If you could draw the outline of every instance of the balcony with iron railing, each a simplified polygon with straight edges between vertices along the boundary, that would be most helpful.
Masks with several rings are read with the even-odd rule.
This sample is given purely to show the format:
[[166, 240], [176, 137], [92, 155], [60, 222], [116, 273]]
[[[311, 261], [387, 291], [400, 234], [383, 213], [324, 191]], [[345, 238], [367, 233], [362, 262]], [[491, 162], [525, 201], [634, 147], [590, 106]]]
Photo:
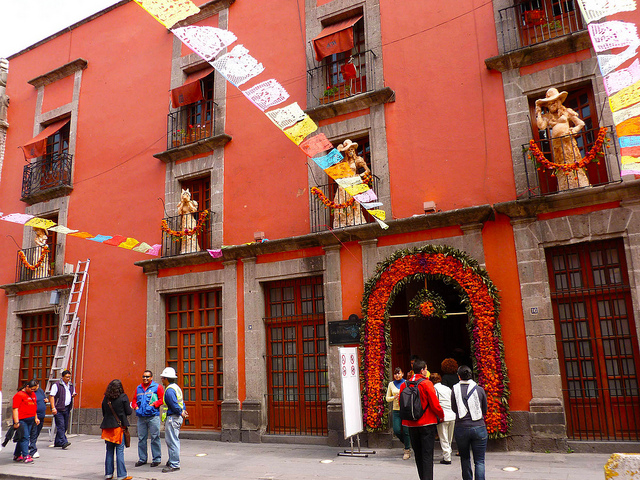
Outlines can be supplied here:
[[203, 100], [187, 105], [169, 113], [167, 117], [167, 151], [153, 155], [164, 162], [180, 160], [197, 154], [209, 152], [219, 146], [223, 146], [231, 140], [230, 136], [218, 130], [216, 122], [216, 103], [210, 100]]
[[[352, 206], [336, 209], [324, 204], [322, 199], [310, 192], [310, 198], [311, 232], [313, 233], [375, 222], [375, 219], [363, 208], [359, 206], [356, 201]], [[328, 201], [335, 201], [338, 188], [337, 183], [329, 183], [331, 184], [319, 185], [316, 187]], [[379, 178], [374, 175], [371, 187], [374, 192], [377, 192]], [[346, 195], [347, 199], [351, 197]]]
[[326, 58], [321, 65], [307, 71], [307, 89], [309, 101], [308, 107], [324, 105], [374, 90], [374, 62], [375, 56], [371, 50], [360, 53], [352, 55], [351, 57], [335, 61], [329, 61], [330, 57]]
[[37, 280], [45, 279], [55, 275], [55, 248], [52, 253], [47, 247], [46, 251], [43, 247], [38, 246], [17, 251], [16, 270], [16, 283]]
[[21, 200], [27, 203], [31, 204], [58, 197], [68, 195], [73, 189], [71, 180], [72, 168], [72, 160], [73, 156], [67, 153], [43, 156], [35, 161], [24, 166], [23, 173]]
[[193, 212], [193, 213], [163, 218], [163, 224], [162, 247], [162, 257], [169, 257], [205, 251], [211, 247], [211, 220], [209, 216], [203, 217], [202, 212]]
[[522, 48], [536, 45], [557, 38], [584, 30], [586, 26], [582, 19], [577, 2], [573, 0], [525, 0], [517, 2], [515, 5], [498, 10], [498, 38], [502, 45], [502, 54], [508, 53]]
[[[583, 130], [575, 134], [555, 138], [551, 139], [548, 130], [541, 131], [541, 137], [545, 137], [535, 143], [535, 150], [528, 144], [522, 145], [527, 186], [527, 193], [529, 198], [542, 196], [592, 186], [603, 185], [620, 181], [620, 173], [619, 160], [613, 128], [607, 125], [606, 133], [603, 137], [604, 143], [597, 141], [601, 128]], [[562, 168], [561, 165], [575, 165], [576, 162], [590, 160], [583, 168]], [[536, 150], [542, 154], [544, 159], [536, 158]], [[577, 150], [579, 150], [580, 158], [578, 158]]]

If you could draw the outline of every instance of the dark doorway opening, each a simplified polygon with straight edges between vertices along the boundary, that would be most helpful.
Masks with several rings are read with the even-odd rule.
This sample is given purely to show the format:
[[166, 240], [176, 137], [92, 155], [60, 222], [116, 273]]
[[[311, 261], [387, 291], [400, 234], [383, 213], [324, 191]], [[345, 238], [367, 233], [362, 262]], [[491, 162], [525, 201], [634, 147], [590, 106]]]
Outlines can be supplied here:
[[[440, 365], [443, 359], [453, 356], [460, 363], [466, 363], [473, 368], [470, 362], [470, 336], [467, 328], [468, 316], [460, 294], [452, 285], [445, 284], [442, 280], [429, 278], [425, 280], [413, 280], [403, 287], [394, 300], [390, 308], [391, 337], [392, 349], [391, 354], [392, 370], [399, 365], [406, 374], [410, 367], [410, 359], [412, 355], [416, 355], [426, 361], [429, 371], [440, 373]], [[420, 318], [408, 316], [409, 304], [419, 291], [425, 288], [441, 296], [446, 305], [447, 318]], [[455, 351], [460, 348], [463, 352]]]

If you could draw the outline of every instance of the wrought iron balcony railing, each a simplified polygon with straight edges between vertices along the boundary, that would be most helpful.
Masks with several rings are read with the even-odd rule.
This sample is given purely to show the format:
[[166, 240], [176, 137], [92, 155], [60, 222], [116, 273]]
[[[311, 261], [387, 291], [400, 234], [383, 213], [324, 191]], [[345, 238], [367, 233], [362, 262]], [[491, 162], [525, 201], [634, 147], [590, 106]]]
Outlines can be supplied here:
[[[541, 136], [546, 137], [535, 143], [537, 148], [543, 155], [546, 161], [559, 165], [567, 164], [572, 165], [590, 155], [594, 158], [583, 168], [563, 170], [561, 167], [548, 169], [539, 162], [528, 143], [522, 146], [527, 184], [528, 197], [536, 197], [589, 186], [603, 185], [620, 181], [620, 164], [612, 126], [606, 126], [606, 142], [598, 148], [597, 141], [600, 128], [579, 131], [579, 133], [550, 139], [549, 130], [541, 131]], [[586, 176], [582, 175], [578, 170], [582, 170]], [[578, 158], [577, 150], [579, 150], [580, 158]]]
[[[324, 204], [322, 200], [310, 192], [311, 233], [375, 222], [375, 219], [355, 202], [353, 207], [347, 207], [340, 209], [334, 209]], [[329, 201], [335, 200], [338, 187], [336, 183], [316, 186]], [[373, 178], [372, 191], [377, 192], [379, 178], [374, 175]], [[346, 199], [350, 198], [347, 194]]]
[[215, 135], [215, 103], [210, 100], [202, 100], [182, 107], [175, 111], [168, 114], [167, 123], [167, 149], [176, 148], [209, 138]]
[[[176, 233], [171, 233], [163, 231], [162, 242], [162, 256], [167, 257], [203, 251], [210, 247], [211, 243], [211, 221], [209, 216], [202, 221], [199, 221], [201, 211], [188, 214], [169, 217], [163, 219], [169, 229]], [[191, 235], [178, 236], [177, 232], [184, 233], [186, 229], [191, 233], [195, 227], [196, 232]], [[197, 228], [198, 224], [201, 227]]]
[[525, 47], [541, 43], [559, 37], [583, 30], [586, 28], [581, 16], [577, 2], [573, 0], [526, 0], [518, 2], [513, 6], [499, 10], [498, 38], [502, 40], [503, 54]]
[[313, 107], [329, 103], [355, 95], [374, 90], [374, 64], [375, 56], [371, 50], [351, 56], [351, 67], [348, 63], [349, 58], [331, 62], [328, 56], [321, 65], [307, 71], [307, 89], [310, 99], [309, 106]]
[[[37, 246], [27, 249], [19, 250], [17, 254], [16, 269], [16, 282], [20, 282], [47, 278], [54, 275], [54, 260], [55, 250], [52, 252], [45, 252], [42, 247]], [[26, 265], [28, 262], [29, 266]]]
[[72, 155], [65, 153], [45, 156], [32, 163], [25, 165], [23, 170], [22, 193], [22, 199], [27, 199], [57, 188], [64, 187], [71, 188]]

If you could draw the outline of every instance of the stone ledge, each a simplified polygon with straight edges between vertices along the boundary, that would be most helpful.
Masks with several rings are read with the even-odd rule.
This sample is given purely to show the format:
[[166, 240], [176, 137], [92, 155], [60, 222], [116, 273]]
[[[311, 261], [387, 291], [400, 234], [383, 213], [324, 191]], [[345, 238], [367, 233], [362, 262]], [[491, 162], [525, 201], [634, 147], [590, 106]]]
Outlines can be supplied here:
[[[190, 16], [183, 20], [178, 22], [170, 28], [174, 29], [179, 27], [183, 27], [195, 24], [218, 13], [222, 10], [227, 8], [236, 1], [234, 0], [211, 0], [199, 6], [200, 12]], [[168, 30], [169, 34], [170, 30]]]
[[73, 187], [69, 185], [61, 185], [59, 186], [53, 187], [45, 190], [39, 191], [33, 194], [27, 196], [23, 196], [20, 200], [30, 205], [31, 205], [55, 198], [67, 196], [73, 191]]
[[341, 115], [350, 113], [368, 108], [372, 106], [393, 102], [395, 101], [395, 93], [389, 86], [381, 89], [356, 95], [327, 104], [309, 108], [305, 112], [315, 121], [329, 119]]
[[445, 227], [457, 226], [470, 224], [483, 223], [494, 218], [494, 213], [490, 205], [482, 205], [473, 207], [389, 221], [387, 230], [382, 230], [376, 223], [366, 224], [334, 230], [326, 231], [252, 244], [227, 247], [222, 250], [223, 257], [214, 259], [206, 252], [201, 252], [177, 256], [139, 261], [133, 264], [143, 268], [144, 273], [152, 273], [164, 268], [187, 265], [193, 265], [211, 262], [221, 262], [253, 257], [266, 254], [284, 252], [316, 247], [338, 246], [343, 243], [375, 239], [387, 236]]
[[66, 275], [55, 275], [47, 278], [25, 281], [2, 285], [0, 285], [0, 288], [5, 290], [6, 295], [14, 295], [20, 292], [25, 292], [34, 290], [47, 289], [55, 287], [66, 287], [63, 289], [70, 289], [72, 283], [74, 278], [74, 274], [68, 274]]
[[640, 195], [640, 179], [597, 186], [589, 187], [528, 199], [511, 201], [495, 204], [494, 208], [497, 213], [504, 214], [513, 219], [522, 218], [534, 218], [540, 214], [556, 212], [618, 201], [636, 200]]
[[75, 60], [35, 78], [27, 82], [37, 88], [47, 85], [73, 74], [77, 71], [86, 69], [88, 65], [87, 60], [80, 58]]
[[165, 163], [167, 163], [184, 159], [194, 156], [198, 154], [210, 152], [216, 148], [222, 147], [232, 140], [232, 137], [226, 134], [222, 134], [204, 139], [182, 146], [173, 148], [163, 152], [152, 155]]
[[538, 44], [526, 47], [504, 54], [492, 57], [485, 60], [485, 64], [487, 68], [501, 72], [519, 68], [562, 56], [591, 48], [591, 41], [587, 30], [583, 30]]

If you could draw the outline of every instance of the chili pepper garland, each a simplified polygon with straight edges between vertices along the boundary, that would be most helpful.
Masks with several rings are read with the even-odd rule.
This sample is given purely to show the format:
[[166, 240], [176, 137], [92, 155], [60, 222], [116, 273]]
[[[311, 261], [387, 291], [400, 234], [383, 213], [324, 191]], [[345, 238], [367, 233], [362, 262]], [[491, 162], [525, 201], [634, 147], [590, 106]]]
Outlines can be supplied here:
[[46, 257], [49, 252], [49, 248], [46, 244], [42, 249], [40, 256], [37, 262], [33, 266], [29, 263], [23, 251], [21, 249], [18, 253], [19, 258], [25, 267], [30, 270], [34, 271], [40, 267], [45, 260]]
[[508, 401], [510, 395], [499, 321], [499, 301], [497, 289], [484, 269], [475, 261], [462, 252], [451, 247], [428, 245], [418, 249], [398, 251], [385, 261], [379, 264], [373, 277], [366, 283], [362, 304], [364, 319], [360, 328], [361, 381], [364, 423], [367, 431], [380, 431], [388, 428], [388, 413], [384, 399], [385, 387], [390, 370], [391, 342], [390, 334], [389, 309], [395, 297], [412, 280], [439, 279], [454, 286], [460, 294], [470, 319], [468, 326], [471, 338], [472, 356], [479, 383], [486, 391], [488, 402], [488, 410], [485, 419], [490, 438], [501, 438], [508, 434], [511, 423]]
[[609, 142], [606, 136], [608, 131], [606, 127], [601, 127], [593, 146], [585, 157], [572, 163], [562, 164], [549, 161], [540, 150], [534, 140], [530, 140], [529, 145], [530, 158], [534, 159], [538, 170], [544, 169], [551, 170], [561, 170], [566, 173], [576, 170], [580, 168], [584, 168], [593, 161], [598, 162], [598, 157], [602, 155], [601, 149], [604, 144]]
[[168, 225], [166, 220], [162, 220], [161, 225], [161, 230], [166, 233], [170, 235], [179, 239], [183, 237], [187, 237], [198, 234], [203, 229], [204, 223], [208, 216], [209, 212], [208, 210], [205, 210], [200, 213], [196, 226], [191, 229], [180, 230], [172, 230]]

